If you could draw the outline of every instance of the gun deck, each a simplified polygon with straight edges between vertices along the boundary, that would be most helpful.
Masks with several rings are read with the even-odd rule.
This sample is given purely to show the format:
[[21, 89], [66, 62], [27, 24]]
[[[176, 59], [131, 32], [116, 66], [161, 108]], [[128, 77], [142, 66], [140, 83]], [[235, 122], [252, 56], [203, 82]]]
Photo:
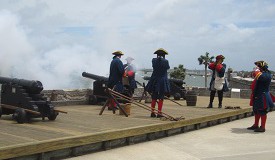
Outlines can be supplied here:
[[[175, 117], [179, 117], [183, 116], [186, 120], [176, 121], [163, 121], [158, 118], [151, 118], [149, 111], [143, 109], [133, 105], [131, 107], [131, 114], [127, 117], [120, 115], [118, 111], [114, 114], [106, 108], [102, 115], [98, 115], [102, 106], [90, 105], [62, 106], [56, 108], [68, 112], [68, 114], [60, 114], [55, 121], [41, 120], [40, 118], [34, 119], [29, 123], [19, 124], [12, 119], [10, 115], [3, 115], [0, 120], [1, 127], [0, 134], [0, 159], [4, 159], [16, 157], [29, 156], [42, 156], [49, 152], [52, 157], [56, 156], [67, 157], [85, 153], [89, 149], [93, 151], [112, 148], [117, 146], [139, 142], [167, 136], [177, 133], [181, 133], [190, 130], [197, 129], [215, 124], [229, 121], [245, 117], [251, 113], [251, 107], [248, 106], [249, 100], [245, 99], [224, 98], [223, 106], [238, 106], [242, 109], [218, 109], [216, 102], [213, 109], [206, 109], [210, 97], [199, 97], [196, 106], [186, 106], [186, 101], [177, 101], [184, 106], [180, 106], [167, 100], [164, 103], [163, 111]], [[88, 148], [80, 149], [81, 146], [85, 146]], [[57, 153], [54, 151], [61, 151], [62, 153]]]

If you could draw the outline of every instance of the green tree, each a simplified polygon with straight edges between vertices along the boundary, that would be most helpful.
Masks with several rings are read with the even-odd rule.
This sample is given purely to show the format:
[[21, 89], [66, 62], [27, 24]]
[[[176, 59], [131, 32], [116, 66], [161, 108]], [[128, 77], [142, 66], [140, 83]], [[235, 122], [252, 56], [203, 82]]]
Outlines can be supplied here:
[[205, 68], [205, 87], [207, 87], [207, 67], [209, 63], [213, 62], [214, 56], [212, 56], [210, 57], [208, 52], [206, 52], [205, 55], [201, 55], [198, 59], [199, 63], [199, 65], [202, 65], [203, 64]]
[[170, 74], [170, 76], [171, 78], [180, 79], [184, 80], [185, 78], [186, 72], [185, 74], [186, 70], [183, 65], [180, 64], [178, 67], [174, 67], [174, 69]]

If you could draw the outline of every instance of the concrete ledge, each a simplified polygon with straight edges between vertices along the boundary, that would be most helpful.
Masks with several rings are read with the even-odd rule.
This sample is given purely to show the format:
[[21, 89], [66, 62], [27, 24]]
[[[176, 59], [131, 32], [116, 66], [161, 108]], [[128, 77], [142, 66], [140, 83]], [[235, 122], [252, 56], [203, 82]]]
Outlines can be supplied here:
[[230, 112], [197, 118], [174, 122], [170, 122], [163, 124], [148, 125], [146, 126], [129, 128], [107, 132], [103, 132], [95, 134], [87, 134], [79, 136], [73, 136], [69, 137], [50, 140], [39, 142], [29, 143], [7, 147], [0, 148], [0, 159], [11, 159], [15, 160], [36, 159], [59, 159], [72, 156], [76, 156], [88, 153], [90, 153], [102, 150], [106, 150], [118, 147], [156, 139], [165, 137], [190, 131], [236, 120], [242, 118], [248, 117], [252, 115], [251, 107], [246, 109], [233, 110]]

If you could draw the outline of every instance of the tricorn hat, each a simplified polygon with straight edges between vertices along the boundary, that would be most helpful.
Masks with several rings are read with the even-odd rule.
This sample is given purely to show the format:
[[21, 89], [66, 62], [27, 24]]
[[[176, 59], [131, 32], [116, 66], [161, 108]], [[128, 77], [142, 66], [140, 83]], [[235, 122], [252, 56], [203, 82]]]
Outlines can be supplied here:
[[261, 60], [262, 61], [257, 61], [253, 63], [260, 68], [268, 68], [268, 65], [265, 61]]
[[222, 60], [226, 58], [222, 55], [218, 55], [217, 57], [216, 55], [216, 60], [218, 60], [222, 59]]
[[121, 51], [116, 51], [111, 54], [115, 55], [123, 55], [125, 54]]
[[154, 52], [154, 54], [161, 55], [168, 55], [168, 52], [162, 48], [158, 49], [158, 50]]

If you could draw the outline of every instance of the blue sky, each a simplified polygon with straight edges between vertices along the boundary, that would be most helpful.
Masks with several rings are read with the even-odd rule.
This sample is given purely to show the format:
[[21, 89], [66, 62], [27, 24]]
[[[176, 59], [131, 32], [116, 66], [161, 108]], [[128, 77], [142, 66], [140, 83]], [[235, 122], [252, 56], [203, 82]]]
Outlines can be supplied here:
[[172, 67], [182, 64], [189, 69], [204, 69], [198, 63], [197, 58], [206, 52], [214, 56], [222, 54], [226, 57], [225, 63], [234, 70], [252, 70], [254, 61], [261, 60], [268, 61], [270, 70], [275, 70], [274, 56], [275, 46], [275, 0], [225, 0], [221, 1], [213, 0], [109, 0], [102, 1], [98, 0], [15, 0], [1, 0], [0, 5], [0, 44], [1, 52], [0, 75], [5, 76], [10, 76], [28, 79], [37, 79], [42, 81], [46, 89], [59, 88], [85, 88], [88, 82], [80, 76], [83, 71], [107, 76], [109, 71], [109, 64], [112, 57], [111, 53], [116, 50], [124, 51], [123, 63], [128, 55], [135, 58], [134, 62], [138, 68], [150, 68], [154, 50], [164, 48], [170, 53], [167, 57]]

